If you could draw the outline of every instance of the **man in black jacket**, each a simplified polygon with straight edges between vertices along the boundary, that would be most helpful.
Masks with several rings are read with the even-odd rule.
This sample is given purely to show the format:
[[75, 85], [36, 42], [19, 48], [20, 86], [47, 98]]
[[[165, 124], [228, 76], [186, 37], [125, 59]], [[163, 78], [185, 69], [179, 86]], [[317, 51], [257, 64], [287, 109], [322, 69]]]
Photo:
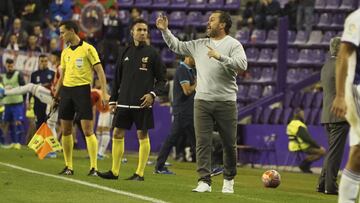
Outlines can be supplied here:
[[134, 122], [137, 129], [137, 134], [139, 141], [139, 158], [138, 167], [134, 175], [126, 180], [131, 180], [144, 181], [144, 171], [150, 151], [150, 144], [148, 130], [154, 127], [152, 107], [156, 95], [164, 93], [166, 80], [165, 75], [166, 70], [164, 65], [161, 61], [160, 55], [153, 47], [146, 44], [148, 33], [148, 23], [142, 19], [137, 19], [131, 25], [131, 34], [133, 38], [133, 44], [121, 51], [117, 62], [115, 79], [114, 79], [112, 92], [109, 104], [111, 111], [115, 113], [113, 121], [114, 130], [113, 133], [112, 158], [113, 156], [112, 169], [104, 173], [100, 173], [99, 176], [106, 179], [118, 179], [121, 161], [124, 151], [124, 138], [126, 129], [130, 129]]

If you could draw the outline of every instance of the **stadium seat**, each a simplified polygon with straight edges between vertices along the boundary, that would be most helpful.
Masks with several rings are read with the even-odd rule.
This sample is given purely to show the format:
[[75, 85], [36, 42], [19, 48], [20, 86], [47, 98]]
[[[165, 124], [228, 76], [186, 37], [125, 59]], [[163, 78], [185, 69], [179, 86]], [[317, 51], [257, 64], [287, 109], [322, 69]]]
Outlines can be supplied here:
[[225, 2], [224, 9], [227, 10], [236, 10], [240, 9], [241, 4], [240, 0], [226, 0]]
[[140, 8], [147, 8], [151, 6], [152, 6], [152, 0], [135, 0], [135, 7]]
[[287, 62], [290, 63], [296, 63], [299, 57], [299, 53], [297, 49], [290, 48], [289, 50], [288, 48], [287, 57]]
[[320, 109], [316, 108], [312, 109], [311, 110], [310, 116], [308, 124], [313, 125], [318, 125], [320, 124], [320, 120], [319, 113]]
[[249, 42], [250, 34], [249, 30], [248, 29], [244, 29], [242, 30], [238, 30], [235, 35], [235, 38], [243, 44], [247, 44]]
[[153, 11], [150, 15], [149, 19], [149, 23], [150, 25], [154, 25], [156, 24], [156, 20], [160, 14], [165, 14], [166, 16], [166, 12], [162, 11]]
[[307, 35], [306, 31], [303, 31], [301, 30], [297, 32], [295, 42], [294, 40], [294, 44], [305, 44], [308, 40], [308, 33]]
[[128, 8], [133, 6], [134, 4], [134, 0], [117, 0], [117, 2], [120, 8]]
[[316, 31], [312, 31], [310, 35], [309, 39], [307, 43], [309, 45], [315, 45], [320, 44], [323, 37], [323, 35], [321, 31], [317, 30]]
[[323, 99], [323, 93], [321, 92], [317, 92], [315, 95], [314, 99], [312, 103], [312, 106], [310, 107], [316, 108], [320, 108], [322, 107]]
[[262, 72], [262, 68], [256, 67], [251, 68], [249, 70], [250, 76], [250, 80], [254, 82], [259, 81], [261, 77]]
[[110, 80], [114, 79], [115, 73], [115, 68], [116, 70], [115, 64], [106, 64], [105, 69], [105, 74], [106, 78]]
[[298, 76], [300, 80], [306, 79], [308, 77], [313, 74], [313, 70], [310, 68], [300, 68], [298, 71]]
[[298, 77], [298, 73], [297, 69], [293, 68], [289, 68], [291, 69], [288, 69], [286, 78], [286, 82], [292, 84], [298, 82], [299, 78]]
[[265, 43], [270, 44], [276, 44], [278, 41], [278, 31], [276, 30], [270, 30], [268, 33], [267, 39], [266, 39]]
[[308, 108], [304, 108], [306, 109], [303, 109], [304, 113], [304, 123], [309, 124], [310, 124], [310, 121], [312, 109]]
[[319, 49], [314, 49], [312, 52], [312, 58], [314, 63], [319, 64], [323, 64], [325, 61], [325, 54], [323, 50]]
[[327, 0], [326, 7], [328, 9], [334, 9], [338, 8], [340, 4], [340, 0]]
[[332, 21], [331, 26], [334, 27], [342, 27], [344, 23], [345, 19], [345, 15], [343, 14], [335, 14], [332, 19]]
[[285, 108], [282, 113], [280, 120], [280, 123], [283, 124], [288, 124], [290, 121], [292, 117], [293, 109], [291, 108]]
[[240, 101], [246, 101], [247, 99], [248, 92], [249, 88], [247, 85], [238, 85], [237, 100]]
[[331, 14], [327, 13], [322, 13], [320, 17], [319, 21], [317, 25], [321, 27], [326, 26], [330, 26], [332, 19], [332, 18]]
[[186, 17], [185, 12], [181, 11], [174, 11], [170, 14], [169, 19], [170, 26], [175, 26], [182, 27], [184, 26], [186, 21]]
[[321, 9], [325, 8], [326, 4], [326, 0], [316, 0], [315, 5], [315, 9]]
[[224, 5], [224, 0], [209, 0], [208, 5], [207, 3], [207, 8], [213, 10], [222, 10]]
[[208, 21], [210, 16], [212, 12], [211, 11], [207, 11], [209, 12], [206, 12], [202, 19], [202, 21], [200, 25], [201, 26], [207, 26]]
[[191, 9], [195, 9], [199, 10], [200, 9], [205, 9], [207, 5], [207, 0], [189, 0], [189, 6]]
[[152, 8], [157, 9], [162, 9], [168, 7], [169, 7], [171, 1], [169, 0], [153, 0]]
[[326, 31], [323, 36], [322, 41], [321, 39], [321, 44], [329, 45], [330, 41], [334, 36], [335, 38], [336, 33], [333, 31]]
[[266, 31], [264, 30], [255, 29], [252, 33], [250, 38], [250, 42], [254, 44], [261, 44], [265, 42], [266, 38]]
[[263, 48], [265, 49], [261, 49], [259, 57], [257, 61], [260, 62], [270, 62], [272, 58], [273, 50], [269, 48]]
[[342, 0], [342, 2], [339, 8], [342, 9], [352, 9], [354, 6], [354, 0]]
[[291, 106], [292, 108], [296, 108], [300, 107], [300, 106], [302, 99], [304, 93], [302, 92], [298, 92], [296, 93], [295, 93], [291, 102]]
[[302, 99], [302, 107], [305, 108], [311, 108], [312, 103], [315, 96], [315, 93], [313, 92], [305, 92]]
[[149, 12], [147, 10], [143, 10], [141, 13], [141, 15], [140, 15], [142, 19], [146, 20], [148, 23], [149, 19]]
[[262, 69], [261, 77], [259, 81], [260, 82], [270, 82], [275, 81], [274, 74], [275, 76], [274, 69], [270, 67], [267, 67]]
[[188, 8], [188, 4], [189, 4], [188, 0], [172, 0], [171, 3], [170, 7], [171, 6], [173, 8], [177, 10], [181, 10], [186, 9]]
[[176, 59], [176, 54], [169, 49], [167, 48], [163, 48], [161, 51], [161, 57], [163, 62], [166, 63], [173, 63]]
[[288, 30], [287, 34], [288, 32], [288, 42], [289, 44], [293, 44], [296, 38], [296, 32], [291, 30]]
[[259, 99], [261, 97], [262, 93], [262, 89], [261, 85], [253, 84], [254, 85], [250, 85], [248, 93], [248, 97], [250, 101], [254, 101]]
[[310, 49], [302, 49], [299, 54], [299, 60], [298, 58], [297, 63], [312, 63], [313, 55], [312, 57], [313, 51]]
[[264, 124], [268, 124], [270, 119], [270, 117], [272, 113], [272, 109], [268, 107], [266, 107], [266, 109], [265, 107], [261, 113], [259, 120], [259, 123]]
[[294, 97], [294, 92], [292, 91], [288, 92], [286, 92], [284, 97], [283, 106], [283, 107], [287, 108], [291, 106], [290, 105], [292, 101], [293, 95]]
[[201, 12], [197, 11], [192, 11], [188, 13], [186, 20], [186, 25], [200, 26], [202, 24], [203, 14], [202, 16]]
[[252, 115], [251, 123], [252, 122], [254, 124], [260, 123], [260, 118], [262, 111], [262, 107], [257, 107]]
[[130, 15], [129, 11], [125, 10], [119, 10], [118, 15], [120, 19], [123, 24], [128, 24], [130, 20]]
[[256, 62], [258, 58], [259, 54], [259, 50], [256, 48], [249, 48], [247, 49], [246, 50], [247, 60], [250, 62]]
[[150, 32], [151, 42], [155, 44], [159, 44], [164, 43], [161, 33], [161, 31], [157, 29], [154, 29], [150, 30]]
[[272, 85], [266, 85], [263, 90], [262, 95], [262, 97], [272, 96], [275, 92], [275, 87]]
[[269, 123], [274, 124], [279, 124], [280, 122], [281, 115], [283, 110], [282, 108], [274, 108], [272, 112], [271, 118], [269, 122]]
[[276, 63], [278, 60], [278, 51], [279, 50], [275, 49], [274, 50], [272, 53], [271, 61], [272, 63]]

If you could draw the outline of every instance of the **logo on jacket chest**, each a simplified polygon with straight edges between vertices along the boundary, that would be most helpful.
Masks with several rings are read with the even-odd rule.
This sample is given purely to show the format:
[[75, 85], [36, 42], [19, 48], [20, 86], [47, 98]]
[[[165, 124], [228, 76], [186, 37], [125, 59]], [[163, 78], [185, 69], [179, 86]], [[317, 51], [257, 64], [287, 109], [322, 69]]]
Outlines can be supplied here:
[[142, 57], [141, 62], [141, 67], [139, 69], [143, 71], [147, 71], [148, 69], [148, 67], [149, 57]]

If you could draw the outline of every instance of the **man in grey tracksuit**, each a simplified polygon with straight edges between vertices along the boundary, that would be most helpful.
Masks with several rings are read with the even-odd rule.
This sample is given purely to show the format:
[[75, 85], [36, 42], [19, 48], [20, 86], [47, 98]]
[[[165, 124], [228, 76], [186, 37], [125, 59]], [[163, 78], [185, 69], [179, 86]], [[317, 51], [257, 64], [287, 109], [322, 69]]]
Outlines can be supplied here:
[[194, 106], [194, 119], [196, 142], [197, 170], [199, 174], [198, 186], [192, 191], [196, 192], [211, 192], [211, 153], [212, 133], [215, 121], [217, 123], [219, 132], [223, 143], [224, 159], [224, 179], [222, 193], [233, 193], [234, 178], [236, 174], [236, 140], [237, 118], [236, 95], [237, 90], [236, 77], [238, 72], [247, 68], [247, 59], [243, 48], [239, 41], [228, 35], [232, 22], [229, 14], [222, 11], [214, 11], [209, 18], [207, 28], [207, 34], [209, 38], [206, 38], [184, 42], [179, 41], [168, 29], [168, 19], [164, 16], [160, 15], [156, 22], [156, 26], [162, 33], [164, 40], [171, 50], [178, 54], [192, 56], [195, 60], [198, 74], [196, 92]]

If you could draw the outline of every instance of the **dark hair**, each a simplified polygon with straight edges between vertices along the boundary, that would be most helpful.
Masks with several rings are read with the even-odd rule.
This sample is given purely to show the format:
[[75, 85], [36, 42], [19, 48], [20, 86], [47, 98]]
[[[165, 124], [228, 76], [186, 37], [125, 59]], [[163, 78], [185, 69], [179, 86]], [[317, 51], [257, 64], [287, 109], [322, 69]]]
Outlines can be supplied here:
[[61, 51], [57, 50], [55, 50], [51, 52], [51, 54], [57, 56], [59, 58], [61, 58]]
[[69, 20], [65, 21], [62, 21], [59, 26], [65, 26], [66, 29], [69, 30], [73, 29], [76, 34], [79, 32], [79, 28], [77, 24], [73, 21]]
[[230, 29], [232, 25], [232, 23], [231, 16], [226, 12], [218, 10], [217, 10], [212, 13], [218, 13], [220, 14], [219, 19], [220, 19], [220, 23], [224, 23], [226, 24], [224, 29], [226, 34], [229, 34]]
[[134, 20], [130, 25], [130, 30], [133, 29], [134, 26], [139, 23], [143, 23], [147, 25], [148, 27], [148, 22], [145, 20], [141, 18]]
[[38, 58], [46, 58], [48, 56], [44, 54], [42, 54], [38, 56], [40, 57]]
[[14, 60], [10, 58], [7, 58], [5, 62], [9, 64], [13, 64], [14, 62]]

